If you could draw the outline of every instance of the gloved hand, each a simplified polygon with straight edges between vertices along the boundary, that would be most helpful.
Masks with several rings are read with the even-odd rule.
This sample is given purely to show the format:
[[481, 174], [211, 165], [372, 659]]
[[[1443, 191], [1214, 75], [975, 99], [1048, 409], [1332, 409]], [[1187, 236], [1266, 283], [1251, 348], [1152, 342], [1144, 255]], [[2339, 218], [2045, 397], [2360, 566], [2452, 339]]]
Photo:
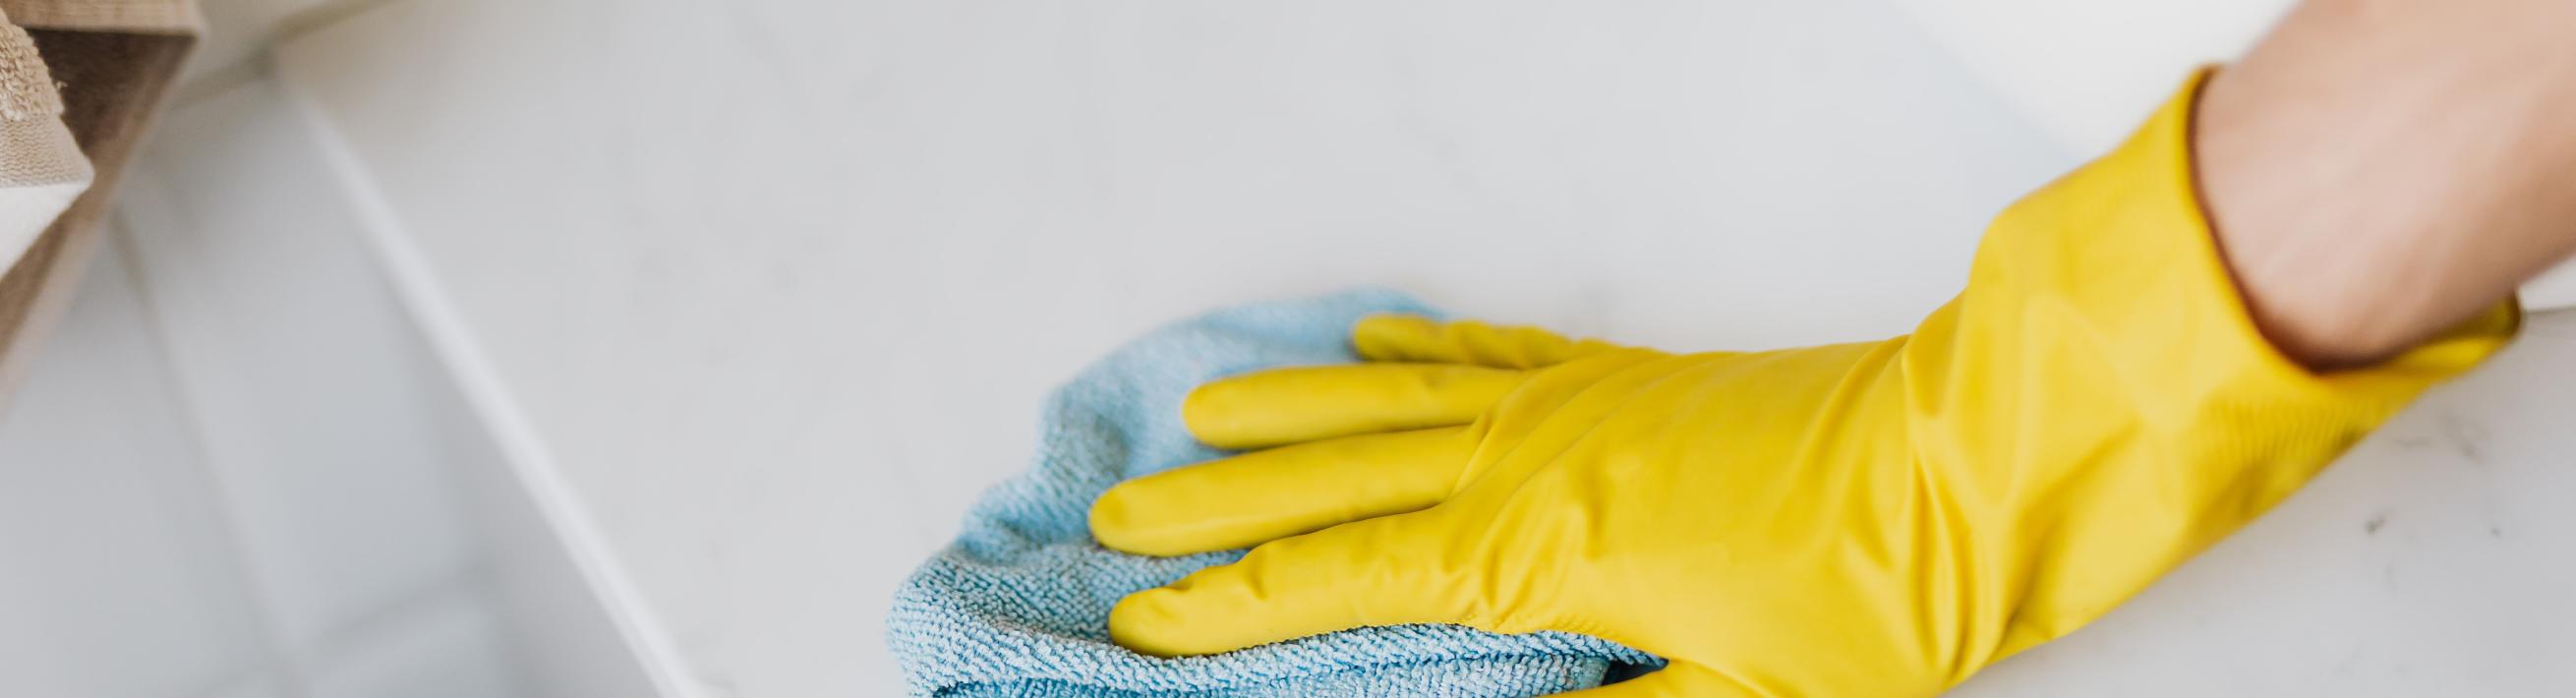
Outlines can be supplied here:
[[1452, 622], [1503, 633], [1555, 630], [1599, 636], [1668, 658], [1668, 668], [1596, 691], [1602, 695], [1781, 696], [1926, 696], [1958, 683], [1988, 664], [2085, 624], [2281, 499], [2428, 385], [2474, 365], [2511, 336], [2518, 315], [2509, 304], [2391, 361], [2363, 370], [2317, 376], [2276, 355], [2248, 321], [2193, 198], [2186, 140], [2190, 85], [2123, 148], [2013, 206], [1989, 229], [1965, 291], [1903, 338], [1771, 352], [1675, 354], [1567, 339], [1537, 330], [1384, 315], [1359, 322], [1352, 341], [1370, 363], [1271, 370], [1207, 383], [1188, 398], [1183, 415], [1194, 434], [1220, 448], [1265, 449], [1121, 483], [1094, 505], [1091, 526], [1109, 548], [1164, 556], [1257, 545], [1245, 558], [1124, 599], [1109, 619], [1117, 643], [1153, 655], [1207, 654], [1364, 625]]

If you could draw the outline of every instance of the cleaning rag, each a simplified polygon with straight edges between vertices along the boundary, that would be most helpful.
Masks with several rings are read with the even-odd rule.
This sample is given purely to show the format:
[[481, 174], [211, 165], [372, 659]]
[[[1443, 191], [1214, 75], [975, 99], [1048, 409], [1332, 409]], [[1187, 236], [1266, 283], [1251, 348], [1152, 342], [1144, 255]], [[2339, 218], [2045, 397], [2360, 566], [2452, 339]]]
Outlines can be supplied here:
[[1093, 500], [1118, 481], [1225, 455], [1194, 441], [1180, 421], [1180, 401], [1192, 387], [1214, 377], [1272, 367], [1357, 361], [1348, 343], [1348, 327], [1373, 312], [1432, 312], [1401, 293], [1368, 290], [1298, 301], [1260, 303], [1224, 309], [1162, 328], [1114, 352], [1053, 393], [1042, 416], [1040, 446], [1029, 471], [992, 488], [971, 509], [958, 540], [918, 569], [899, 589], [888, 617], [887, 639], [916, 696], [1142, 697], [1147, 696], [1535, 696], [1596, 686], [1605, 679], [1661, 664], [1659, 659], [1595, 637], [1548, 632], [1504, 636], [1447, 624], [1360, 628], [1205, 657], [1157, 658], [1133, 653], [1109, 642], [1106, 622], [1111, 607], [1126, 594], [1172, 582], [1197, 569], [1235, 561], [1242, 550], [1160, 559], [1105, 550], [1089, 535], [1085, 515]]

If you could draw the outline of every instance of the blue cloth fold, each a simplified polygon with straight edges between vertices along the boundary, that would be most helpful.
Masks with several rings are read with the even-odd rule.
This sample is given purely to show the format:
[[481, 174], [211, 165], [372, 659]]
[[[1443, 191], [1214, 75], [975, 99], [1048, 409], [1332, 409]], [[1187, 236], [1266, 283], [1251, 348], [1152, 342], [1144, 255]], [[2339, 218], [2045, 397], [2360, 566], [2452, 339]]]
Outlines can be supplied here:
[[1269, 367], [1356, 361], [1348, 345], [1348, 327], [1371, 312], [1433, 312], [1402, 293], [1363, 290], [1306, 300], [1251, 304], [1218, 311], [1164, 327], [1112, 353], [1053, 394], [1042, 418], [1040, 447], [1030, 470], [993, 488], [971, 509], [959, 538], [904, 581], [888, 617], [887, 638], [916, 696], [1533, 696], [1597, 686], [1608, 671], [1660, 663], [1648, 655], [1594, 637], [1557, 633], [1500, 635], [1449, 625], [1412, 625], [1356, 629], [1204, 657], [1165, 659], [1137, 655], [1108, 642], [1105, 620], [1114, 602], [1129, 593], [1174, 581], [1197, 569], [1236, 560], [1242, 550], [1161, 559], [1104, 550], [1087, 533], [1086, 508], [1114, 482], [1224, 455], [1193, 441], [1179, 421], [1179, 402], [1191, 387], [1214, 377]]

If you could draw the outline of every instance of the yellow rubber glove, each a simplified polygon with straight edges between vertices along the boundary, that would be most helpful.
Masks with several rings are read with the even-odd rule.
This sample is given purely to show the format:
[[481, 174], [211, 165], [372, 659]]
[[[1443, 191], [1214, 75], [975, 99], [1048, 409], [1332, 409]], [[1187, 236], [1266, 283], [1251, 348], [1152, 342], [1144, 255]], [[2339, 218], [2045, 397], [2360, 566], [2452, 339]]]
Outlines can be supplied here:
[[1353, 342], [1371, 364], [1271, 370], [1205, 384], [1187, 400], [1184, 417], [1195, 435], [1221, 448], [1272, 448], [1134, 480], [1109, 490], [1091, 510], [1095, 535], [1110, 548], [1158, 556], [1257, 545], [1245, 558], [1124, 599], [1109, 618], [1116, 642], [1149, 655], [1200, 655], [1370, 624], [1456, 623], [1504, 633], [1555, 630], [1598, 636], [1669, 658], [1667, 669], [1595, 690], [1602, 695], [1779, 696], [1921, 696], [1939, 692], [1998, 660], [2092, 621], [2166, 571], [2274, 505], [2429, 385], [2475, 365], [2511, 337], [2519, 318], [2510, 302], [2382, 366], [2317, 376], [2278, 356], [2250, 324], [2195, 202], [2186, 140], [2195, 79], [2121, 149], [2017, 203], [1991, 225], [1964, 292], [1904, 337], [1878, 342], [1755, 353], [1670, 354], [1560, 338], [1537, 330], [1386, 316], [1359, 322]]

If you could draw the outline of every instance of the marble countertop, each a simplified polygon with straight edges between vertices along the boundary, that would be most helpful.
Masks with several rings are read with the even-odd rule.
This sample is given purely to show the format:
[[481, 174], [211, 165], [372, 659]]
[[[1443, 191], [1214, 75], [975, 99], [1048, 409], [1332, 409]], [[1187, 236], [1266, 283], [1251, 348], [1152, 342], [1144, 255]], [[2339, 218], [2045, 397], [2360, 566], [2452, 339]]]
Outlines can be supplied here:
[[[635, 586], [701, 695], [763, 697], [885, 695], [899, 684], [880, 639], [882, 614], [900, 576], [947, 539], [979, 489], [1024, 465], [1044, 391], [1117, 343], [1171, 317], [1223, 303], [1373, 284], [1412, 289], [1461, 312], [1672, 348], [1756, 348], [1893, 335], [1954, 292], [1985, 217], [2078, 160], [2019, 117], [1885, 2], [1387, 5], [1376, 3], [989, 5], [968, 3], [393, 0], [280, 46], [278, 72], [382, 205], [382, 220], [427, 269]], [[2576, 317], [2546, 316], [2496, 365], [2431, 396], [2280, 510], [2089, 630], [1993, 669], [1960, 695], [2564, 695], [2576, 680], [2576, 643], [2576, 508], [2576, 435]]]

